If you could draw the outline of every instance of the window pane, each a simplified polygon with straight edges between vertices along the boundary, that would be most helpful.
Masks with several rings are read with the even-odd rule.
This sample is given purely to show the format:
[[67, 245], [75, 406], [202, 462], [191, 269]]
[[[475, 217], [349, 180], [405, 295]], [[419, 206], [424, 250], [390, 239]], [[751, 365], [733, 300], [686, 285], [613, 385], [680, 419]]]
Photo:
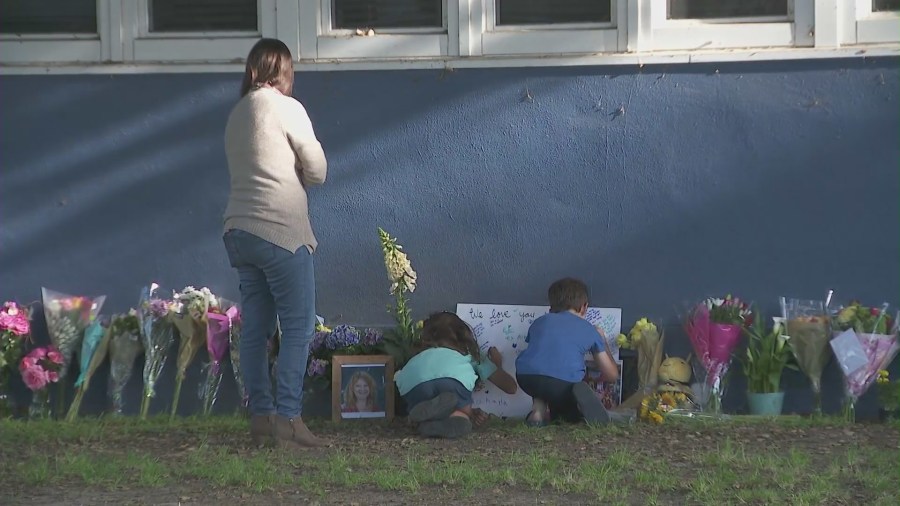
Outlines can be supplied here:
[[39, 34], [58, 33], [97, 34], [97, 9], [95, 0], [0, 0], [0, 33], [11, 34]]
[[340, 29], [374, 28], [443, 28], [443, 0], [333, 0], [333, 28]]
[[900, 10], [900, 0], [873, 0], [872, 11], [876, 12], [885, 11], [896, 11]]
[[607, 0], [496, 0], [496, 25], [519, 25], [569, 23], [598, 22], [611, 22], [611, 2]]
[[257, 0], [150, 0], [150, 32], [191, 32], [224, 31], [245, 31], [254, 32], [258, 31], [257, 8]]
[[668, 19], [706, 19], [767, 16], [788, 16], [788, 0], [669, 0]]

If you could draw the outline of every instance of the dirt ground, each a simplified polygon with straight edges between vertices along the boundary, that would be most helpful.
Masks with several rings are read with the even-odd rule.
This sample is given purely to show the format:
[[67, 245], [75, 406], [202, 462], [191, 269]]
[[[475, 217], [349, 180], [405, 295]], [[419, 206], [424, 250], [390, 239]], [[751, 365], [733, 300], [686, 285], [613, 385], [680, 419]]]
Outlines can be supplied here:
[[[332, 489], [314, 497], [288, 488], [259, 493], [232, 488], [213, 487], [208, 483], [191, 479], [159, 490], [121, 487], [115, 489], [86, 487], [83, 483], [56, 483], [51, 486], [33, 487], [15, 484], [4, 492], [12, 500], [0, 503], [30, 505], [123, 504], [169, 505], [190, 504], [327, 504], [366, 505], [423, 504], [596, 504], [596, 498], [574, 494], [565, 495], [553, 490], [522, 490], [505, 487], [488, 490], [476, 490], [461, 497], [459, 491], [446, 488], [424, 488], [415, 492], [383, 490], [373, 487], [350, 490]], [[594, 450], [594, 442], [607, 449], [622, 449], [633, 454], [650, 456], [665, 454], [673, 473], [685, 472], [689, 465], [687, 456], [698, 447], [712, 447], [726, 439], [738, 446], [749, 446], [782, 453], [791, 447], [807, 451], [826, 465], [851, 449], [866, 446], [880, 448], [896, 453], [900, 448], [900, 432], [897, 427], [878, 424], [862, 424], [842, 426], [793, 426], [753, 425], [725, 426], [705, 425], [701, 428], [685, 426], [661, 427], [638, 424], [623, 430], [602, 433], [603, 442], [561, 437], [558, 431], [543, 437], [538, 430], [533, 437], [553, 446], [559, 455], [571, 455], [573, 459]], [[478, 454], [488, 457], [526, 449], [536, 441], [515, 430], [483, 430], [459, 441], [417, 439], [401, 421], [386, 426], [361, 428], [327, 425], [318, 428], [318, 432], [336, 442], [333, 447], [306, 451], [305, 459], [322, 458], [337, 450], [381, 457], [398, 454], [413, 441], [422, 445], [422, 452], [449, 458]], [[198, 445], [197, 434], [187, 431], [170, 431], [129, 437], [127, 441], [111, 438], [104, 441], [102, 451], [137, 451], [167, 459], [177, 459]], [[209, 434], [207, 442], [210, 446], [219, 445], [239, 454], [250, 455], [258, 451], [249, 447], [247, 439], [233, 434]], [[665, 504], [684, 504], [682, 498], [661, 496], [659, 502]], [[862, 504], [866, 502], [865, 489], [855, 494]], [[631, 497], [632, 504], [643, 504], [640, 497]]]

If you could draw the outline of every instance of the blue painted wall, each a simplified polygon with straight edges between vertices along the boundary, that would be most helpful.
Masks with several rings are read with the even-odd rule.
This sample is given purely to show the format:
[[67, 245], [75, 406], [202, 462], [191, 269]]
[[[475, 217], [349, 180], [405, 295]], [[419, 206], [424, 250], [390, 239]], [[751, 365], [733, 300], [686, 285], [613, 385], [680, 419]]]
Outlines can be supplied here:
[[[319, 312], [331, 322], [387, 324], [389, 295], [375, 227], [382, 226], [400, 239], [420, 276], [412, 304], [417, 317], [464, 302], [544, 304], [547, 284], [564, 275], [580, 276], [591, 285], [593, 304], [623, 307], [625, 323], [647, 314], [671, 325], [670, 352], [687, 354], [675, 314], [682, 302], [729, 291], [763, 304], [772, 314], [778, 296], [821, 297], [833, 287], [839, 300], [856, 297], [870, 303], [899, 302], [898, 188], [900, 169], [897, 59], [838, 60], [629, 68], [603, 67], [298, 73], [294, 93], [307, 107], [330, 160], [327, 185], [311, 191], [311, 211], [320, 246], [316, 256]], [[26, 302], [39, 298], [42, 285], [63, 291], [109, 295], [106, 310], [121, 311], [136, 303], [140, 287], [153, 279], [169, 287], [204, 285], [227, 297], [237, 298], [237, 284], [221, 243], [221, 217], [229, 191], [221, 136], [227, 116], [237, 97], [238, 74], [166, 75], [0, 76], [0, 296]], [[805, 380], [791, 374], [787, 402], [795, 410], [809, 407]], [[728, 400], [736, 410], [744, 405], [740, 379]], [[840, 373], [832, 367], [825, 384], [837, 395]], [[87, 403], [99, 410], [104, 392], [96, 391]], [[165, 407], [168, 379], [163, 383], [159, 409]], [[870, 397], [862, 415], [874, 410]], [[196, 364], [189, 382], [199, 377]], [[837, 396], [826, 405], [836, 410]]]

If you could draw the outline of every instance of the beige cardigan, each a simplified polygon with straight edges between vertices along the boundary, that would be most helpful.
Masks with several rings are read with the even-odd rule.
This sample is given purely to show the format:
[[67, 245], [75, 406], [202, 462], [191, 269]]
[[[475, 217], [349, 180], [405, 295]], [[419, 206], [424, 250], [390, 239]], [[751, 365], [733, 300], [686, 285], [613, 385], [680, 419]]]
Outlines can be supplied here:
[[224, 230], [238, 229], [248, 232], [294, 253], [303, 245], [314, 251], [317, 245], [309, 219], [306, 187], [323, 183], [326, 177], [327, 165], [323, 150], [315, 135], [309, 118], [302, 104], [293, 98], [284, 96], [274, 89], [265, 87], [251, 91], [239, 101], [230, 114], [225, 131], [225, 148], [230, 175], [230, 196], [224, 216]]

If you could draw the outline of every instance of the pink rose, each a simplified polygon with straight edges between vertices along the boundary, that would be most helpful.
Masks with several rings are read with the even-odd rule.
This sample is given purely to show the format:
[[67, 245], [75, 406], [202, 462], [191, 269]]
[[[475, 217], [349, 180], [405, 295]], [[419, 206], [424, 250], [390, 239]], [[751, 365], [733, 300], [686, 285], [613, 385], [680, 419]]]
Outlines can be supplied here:
[[38, 366], [26, 368], [22, 373], [22, 377], [25, 384], [30, 390], [35, 391], [39, 390], [45, 387], [48, 381], [48, 377], [45, 371]]
[[59, 365], [63, 363], [63, 358], [60, 352], [54, 349], [52, 349], [47, 352], [47, 358], [52, 362]]
[[35, 367], [37, 364], [37, 359], [29, 355], [23, 358], [20, 363], [19, 368], [20, 371], [23, 372], [27, 369]]
[[47, 349], [43, 347], [38, 347], [40, 348], [36, 348], [30, 352], [27, 356], [35, 358], [37, 360], [44, 358], [47, 354]]
[[48, 371], [47, 375], [49, 382], [55, 383], [59, 381], [59, 376], [58, 372], [54, 371]]

